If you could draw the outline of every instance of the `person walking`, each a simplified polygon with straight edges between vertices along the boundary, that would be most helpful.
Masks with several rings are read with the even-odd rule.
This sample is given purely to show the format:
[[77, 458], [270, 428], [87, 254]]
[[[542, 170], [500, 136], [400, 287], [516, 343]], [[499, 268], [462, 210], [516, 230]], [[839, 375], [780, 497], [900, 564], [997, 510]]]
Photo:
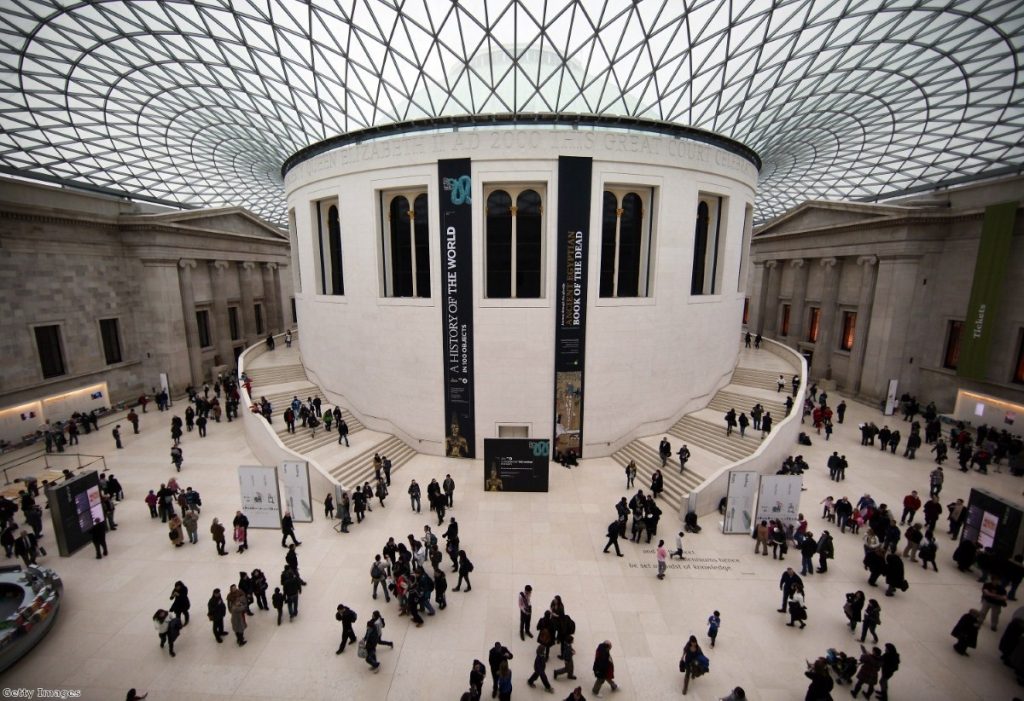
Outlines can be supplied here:
[[684, 647], [682, 656], [680, 660], [680, 670], [684, 675], [682, 694], [687, 695], [690, 680], [695, 677], [700, 676], [706, 671], [706, 658], [697, 640], [696, 636], [691, 635]]
[[94, 520], [94, 524], [90, 531], [90, 536], [96, 552], [96, 559], [102, 559], [102, 557], [108, 555], [106, 540], [107, 527], [104, 521], [98, 518]]
[[293, 519], [290, 512], [286, 511], [281, 520], [282, 541], [281, 544], [282, 547], [287, 547], [287, 540], [290, 536], [295, 546], [298, 546], [302, 543], [298, 541], [295, 535]]
[[374, 673], [379, 672], [380, 664], [377, 660], [376, 655], [377, 646], [380, 640], [380, 631], [372, 621], [368, 621], [362, 643], [362, 646], [366, 653], [365, 658], [366, 662]]
[[764, 439], [766, 435], [770, 434], [773, 422], [773, 419], [770, 412], [766, 412], [761, 420], [761, 428], [762, 434], [761, 438]]
[[778, 612], [786, 613], [788, 600], [798, 583], [802, 587], [803, 582], [799, 575], [798, 576], [790, 566], [785, 571], [781, 577], [779, 587], [782, 592], [782, 603]]
[[976, 609], [972, 609], [959, 619], [951, 634], [957, 641], [954, 647], [957, 653], [964, 656], [968, 656], [967, 648], [977, 648], [977, 635], [982, 622], [980, 612]]
[[621, 518], [609, 524], [607, 531], [608, 541], [602, 552], [607, 554], [609, 547], [614, 547], [618, 557], [623, 557], [618, 544], [618, 540], [624, 528], [624, 519]]
[[[176, 581], [172, 592], [169, 598], [172, 602], [169, 613], [173, 613], [178, 620], [182, 627], [187, 626], [190, 620], [189, 612], [190, 610], [190, 603], [187, 586], [181, 581]], [[182, 618], [184, 618], [184, 622], [180, 623]]]
[[491, 672], [492, 680], [492, 698], [497, 697], [499, 693], [499, 677], [503, 665], [507, 668], [507, 662], [515, 657], [501, 642], [496, 641], [494, 645], [490, 650], [488, 656], [488, 664]]
[[114, 439], [115, 443], [116, 449], [122, 449], [123, 447], [121, 440], [120, 426], [119, 424], [114, 427], [112, 431], [112, 435]]
[[888, 701], [888, 683], [900, 666], [900, 656], [895, 646], [891, 643], [886, 643], [885, 648], [881, 660], [881, 673], [879, 683], [879, 695], [880, 701]]
[[193, 509], [186, 509], [182, 515], [182, 522], [191, 544], [198, 544], [198, 515]]
[[283, 593], [279, 587], [275, 587], [274, 592], [271, 597], [271, 602], [273, 607], [277, 613], [277, 618], [276, 622], [279, 627], [282, 622], [283, 614], [285, 603], [285, 598]]
[[347, 643], [354, 643], [358, 641], [352, 626], [357, 620], [357, 613], [343, 604], [338, 604], [335, 618], [342, 623], [343, 627], [341, 642], [336, 652], [337, 655], [343, 654]]
[[464, 550], [458, 550], [458, 562], [457, 569], [459, 577], [454, 591], [460, 591], [464, 581], [466, 585], [465, 593], [468, 593], [472, 587], [469, 575], [474, 569], [472, 562], [468, 558]]
[[863, 623], [860, 642], [865, 642], [867, 634], [870, 632], [876, 645], [879, 641], [876, 630], [878, 625], [880, 625], [880, 604], [873, 598], [868, 600], [867, 604], [863, 612]]
[[998, 627], [998, 623], [1001, 611], [1007, 604], [1007, 595], [1006, 588], [1002, 583], [1000, 577], [993, 575], [989, 581], [983, 584], [981, 595], [981, 604], [979, 624], [983, 624], [989, 611], [992, 611], [991, 630], [996, 631]]
[[227, 555], [225, 547], [226, 547], [225, 528], [219, 521], [217, 518], [214, 518], [211, 525], [210, 530], [212, 538], [216, 545], [217, 549], [218, 555], [222, 556]]
[[224, 621], [227, 615], [227, 607], [221, 595], [221, 590], [217, 588], [213, 590], [212, 595], [208, 602], [208, 618], [212, 623], [212, 630], [217, 643], [222, 643], [226, 633], [224, 627]]
[[661, 466], [662, 468], [666, 467], [667, 462], [672, 453], [671, 446], [666, 437], [664, 437], [659, 444], [659, 455], [661, 459]]
[[345, 447], [350, 447], [349, 438], [348, 439], [349, 429], [348, 425], [344, 418], [339, 418], [337, 422], [337, 431], [339, 436], [338, 443], [340, 446], [344, 440]]
[[710, 640], [710, 647], [714, 649], [721, 622], [720, 611], [715, 610], [708, 619], [708, 625], [709, 625], [707, 634]]
[[846, 602], [843, 607], [844, 614], [849, 622], [849, 628], [854, 633], [857, 625], [862, 621], [862, 614], [865, 604], [865, 594], [860, 590], [846, 594]]
[[535, 687], [535, 681], [539, 678], [543, 685], [546, 692], [553, 694], [554, 690], [549, 681], [546, 674], [546, 668], [548, 657], [548, 647], [540, 643], [537, 647], [533, 668], [533, 673], [528, 679], [526, 684], [532, 688]]
[[789, 605], [790, 622], [785, 625], [793, 628], [798, 622], [801, 629], [806, 628], [807, 610], [804, 589], [802, 582], [798, 582], [793, 585]]
[[664, 540], [659, 540], [656, 550], [656, 554], [658, 573], [657, 578], [662, 581], [665, 577], [667, 554], [667, 550], [664, 544]]
[[326, 519], [330, 520], [334, 518], [335, 508], [333, 496], [329, 492], [325, 497], [324, 503], [325, 517]]
[[669, 556], [669, 558], [677, 557], [681, 560], [685, 560], [683, 548], [684, 531], [679, 531], [676, 536], [675, 549]]
[[525, 637], [533, 637], [531, 630], [532, 604], [531, 602], [532, 590], [532, 585], [526, 585], [523, 590], [518, 594], [518, 606], [520, 613], [520, 621], [519, 632], [521, 640], [525, 640]]
[[372, 598], [376, 600], [378, 587], [382, 589], [386, 602], [390, 604], [390, 597], [387, 585], [388, 567], [384, 562], [381, 555], [377, 554], [371, 566], [370, 574], [372, 583]]
[[574, 680], [578, 679], [574, 674], [574, 662], [575, 650], [573, 646], [574, 639], [574, 635], [568, 633], [560, 636], [560, 658], [563, 662], [563, 666], [553, 672], [555, 681], [561, 675], [565, 674], [567, 679]]
[[614, 663], [610, 653], [612, 646], [611, 641], [605, 640], [597, 646], [593, 668], [593, 672], [595, 676], [595, 683], [591, 691], [597, 696], [604, 683], [608, 683], [613, 691], [617, 691], [619, 687], [614, 680]]
[[247, 536], [247, 532], [249, 524], [249, 520], [241, 511], [237, 511], [233, 520], [234, 540], [239, 545], [237, 553], [241, 553], [248, 549]]
[[684, 473], [686, 463], [691, 458], [691, 453], [686, 444], [683, 444], [679, 450], [678, 455], [680, 462], [680, 474]]

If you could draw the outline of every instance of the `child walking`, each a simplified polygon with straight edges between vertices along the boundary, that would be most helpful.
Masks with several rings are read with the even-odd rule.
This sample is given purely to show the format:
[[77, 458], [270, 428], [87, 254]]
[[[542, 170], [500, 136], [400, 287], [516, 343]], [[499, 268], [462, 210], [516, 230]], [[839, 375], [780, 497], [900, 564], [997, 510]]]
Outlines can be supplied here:
[[711, 642], [709, 647], [714, 648], [721, 621], [719, 611], [715, 610], [711, 616], [709, 616], [708, 621], [709, 626], [707, 634]]

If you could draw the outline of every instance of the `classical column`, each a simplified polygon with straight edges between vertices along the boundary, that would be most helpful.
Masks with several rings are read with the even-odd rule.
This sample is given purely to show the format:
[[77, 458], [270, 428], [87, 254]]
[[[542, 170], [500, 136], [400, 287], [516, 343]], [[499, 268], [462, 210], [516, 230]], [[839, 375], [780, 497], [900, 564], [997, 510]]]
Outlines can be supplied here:
[[840, 268], [836, 257], [828, 257], [819, 260], [824, 270], [824, 276], [818, 339], [815, 344], [811, 372], [812, 377], [816, 379], [831, 379], [831, 360], [834, 344], [834, 330], [836, 323], [836, 315]]
[[281, 296], [281, 264], [276, 264], [273, 270], [273, 285], [277, 302], [279, 322], [281, 331], [291, 328], [290, 304], [286, 303], [290, 300], [284, 300]]
[[793, 269], [794, 281], [791, 302], [789, 331], [788, 338], [792, 340], [792, 344], [795, 349], [798, 343], [803, 339], [803, 322], [807, 285], [809, 273], [809, 267], [804, 259], [794, 259], [789, 262]]
[[777, 337], [779, 296], [781, 280], [781, 271], [778, 261], [771, 260], [765, 263], [768, 278], [764, 308], [763, 322], [759, 324], [763, 329], [763, 336], [770, 338]]
[[196, 315], [192, 270], [196, 268], [196, 261], [191, 259], [180, 259], [179, 264], [179, 282], [181, 291], [182, 307], [191, 376], [191, 384], [196, 385], [201, 384], [203, 377], [198, 326]]
[[756, 288], [752, 291], [750, 315], [748, 329], [753, 332], [759, 334], [763, 333], [763, 324], [765, 304], [767, 293], [767, 271], [765, 267], [765, 263], [761, 261], [753, 261], [754, 269], [754, 279], [756, 282]]
[[240, 301], [241, 310], [239, 314], [240, 332], [246, 346], [251, 345], [259, 340], [256, 336], [256, 328], [254, 310], [254, 301], [253, 288], [254, 282], [252, 272], [256, 264], [250, 261], [246, 261], [239, 264], [237, 269], [239, 277]]
[[878, 257], [874, 255], [857, 257], [857, 264], [862, 266], [862, 279], [858, 303], [854, 341], [849, 360], [847, 382], [847, 389], [854, 394], [859, 393], [861, 388], [863, 368], [874, 300], [878, 271]]
[[227, 302], [227, 294], [226, 271], [229, 266], [227, 261], [220, 260], [209, 262], [213, 300], [213, 326], [214, 342], [219, 358], [219, 364], [233, 365], [234, 359]]
[[266, 262], [261, 267], [264, 295], [264, 315], [267, 334], [271, 334], [280, 329], [278, 326], [281, 318], [279, 310], [280, 306], [279, 291], [275, 288], [273, 271], [278, 265], [272, 262]]

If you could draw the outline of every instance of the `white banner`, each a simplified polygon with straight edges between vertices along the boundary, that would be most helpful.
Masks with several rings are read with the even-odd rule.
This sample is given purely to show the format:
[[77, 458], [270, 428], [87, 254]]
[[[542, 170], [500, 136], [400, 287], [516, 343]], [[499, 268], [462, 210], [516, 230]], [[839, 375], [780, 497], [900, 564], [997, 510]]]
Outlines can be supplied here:
[[786, 528], [787, 535], [791, 535], [798, 521], [799, 507], [802, 483], [802, 477], [798, 475], [767, 475], [761, 477], [756, 515], [756, 519], [758, 523], [762, 520], [770, 521], [774, 519], [782, 522]]
[[729, 473], [729, 478], [725, 512], [722, 532], [726, 534], [751, 534], [754, 503], [758, 489], [760, 473], [753, 471], [744, 471], [734, 470]]
[[897, 397], [898, 379], [890, 379], [888, 383], [887, 393], [885, 405], [883, 413], [887, 416], [893, 415], [898, 404]]
[[279, 464], [279, 474], [283, 489], [285, 510], [291, 514], [294, 522], [313, 522], [313, 516], [310, 484], [308, 470], [308, 463], [304, 461], [286, 461]]
[[277, 474], [275, 467], [258, 466], [239, 466], [240, 493], [243, 514], [249, 519], [250, 528], [280, 528], [281, 510]]

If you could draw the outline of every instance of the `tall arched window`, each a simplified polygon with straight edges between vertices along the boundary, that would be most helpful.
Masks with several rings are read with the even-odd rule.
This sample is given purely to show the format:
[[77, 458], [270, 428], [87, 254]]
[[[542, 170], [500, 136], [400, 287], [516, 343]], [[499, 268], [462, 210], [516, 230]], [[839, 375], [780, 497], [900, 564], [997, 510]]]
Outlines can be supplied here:
[[381, 242], [383, 295], [389, 297], [430, 297], [429, 215], [428, 196], [424, 191], [393, 191], [381, 193], [382, 233]]
[[609, 186], [603, 197], [600, 279], [600, 296], [605, 297], [648, 297], [650, 285], [652, 242], [652, 229], [651, 218], [647, 213], [653, 200], [653, 189]]
[[721, 293], [725, 243], [727, 228], [725, 218], [727, 210], [727, 198], [712, 194], [701, 192], [699, 195], [693, 245], [693, 263], [691, 281], [691, 295], [708, 295]]
[[344, 284], [340, 219], [338, 199], [332, 198], [313, 202], [313, 220], [315, 224], [314, 236], [316, 243], [314, 250], [316, 262], [316, 293], [324, 295], [344, 295]]
[[539, 298], [543, 296], [544, 250], [543, 190], [535, 185], [492, 189], [486, 197], [486, 225], [485, 242], [486, 254], [485, 289], [487, 298]]

